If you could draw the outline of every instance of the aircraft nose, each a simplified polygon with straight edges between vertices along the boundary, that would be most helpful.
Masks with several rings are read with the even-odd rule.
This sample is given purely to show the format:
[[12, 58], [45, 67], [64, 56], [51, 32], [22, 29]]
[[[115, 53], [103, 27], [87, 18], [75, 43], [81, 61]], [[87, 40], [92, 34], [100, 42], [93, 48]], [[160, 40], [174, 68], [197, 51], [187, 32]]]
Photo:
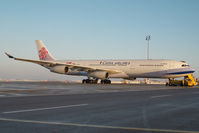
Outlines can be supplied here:
[[194, 73], [196, 70], [194, 68], [190, 68], [190, 72], [191, 71]]

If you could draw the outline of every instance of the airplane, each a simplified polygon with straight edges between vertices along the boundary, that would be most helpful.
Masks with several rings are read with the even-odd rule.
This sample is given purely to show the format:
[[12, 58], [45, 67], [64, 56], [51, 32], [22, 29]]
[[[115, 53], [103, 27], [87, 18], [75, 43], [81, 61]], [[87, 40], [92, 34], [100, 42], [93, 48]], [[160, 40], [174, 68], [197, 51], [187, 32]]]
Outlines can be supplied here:
[[101, 84], [111, 84], [111, 82], [110, 78], [120, 78], [130, 80], [136, 80], [136, 78], [168, 78], [170, 82], [170, 80], [175, 78], [182, 77], [186, 76], [195, 72], [195, 69], [194, 69], [188, 65], [185, 61], [179, 61], [162, 59], [134, 60], [56, 60], [50, 53], [47, 49], [43, 42], [40, 40], [36, 40], [36, 44], [38, 52], [39, 58], [41, 60], [35, 60], [15, 57], [5, 52], [5, 53], [8, 57], [13, 59], [16, 60], [34, 63], [42, 66], [48, 69], [52, 72], [62, 74], [80, 76], [84, 76], [88, 77], [87, 79], [83, 79], [82, 82], [84, 84], [89, 84], [93, 83], [94, 84], [98, 83], [99, 78], [101, 80]]

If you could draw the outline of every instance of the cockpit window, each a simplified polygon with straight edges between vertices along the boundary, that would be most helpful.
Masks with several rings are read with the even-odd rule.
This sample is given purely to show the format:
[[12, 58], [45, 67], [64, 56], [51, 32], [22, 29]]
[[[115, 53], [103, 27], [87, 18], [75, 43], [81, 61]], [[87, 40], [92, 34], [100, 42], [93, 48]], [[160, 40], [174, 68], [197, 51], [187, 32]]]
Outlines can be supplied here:
[[189, 67], [189, 65], [187, 64], [182, 64], [182, 67]]

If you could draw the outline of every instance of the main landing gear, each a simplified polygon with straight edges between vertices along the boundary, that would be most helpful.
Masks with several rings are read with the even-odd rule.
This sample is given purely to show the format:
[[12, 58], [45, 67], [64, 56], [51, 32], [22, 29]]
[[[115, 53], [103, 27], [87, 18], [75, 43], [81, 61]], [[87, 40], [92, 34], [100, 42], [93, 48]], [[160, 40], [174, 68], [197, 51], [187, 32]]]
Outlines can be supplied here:
[[[97, 84], [98, 83], [98, 79], [83, 79], [82, 82], [82, 84]], [[107, 80], [101, 80], [101, 84], [111, 84], [111, 80], [105, 79]]]
[[83, 79], [82, 82], [82, 84], [97, 84], [98, 80], [99, 79]]
[[111, 80], [101, 80], [101, 84], [111, 84]]

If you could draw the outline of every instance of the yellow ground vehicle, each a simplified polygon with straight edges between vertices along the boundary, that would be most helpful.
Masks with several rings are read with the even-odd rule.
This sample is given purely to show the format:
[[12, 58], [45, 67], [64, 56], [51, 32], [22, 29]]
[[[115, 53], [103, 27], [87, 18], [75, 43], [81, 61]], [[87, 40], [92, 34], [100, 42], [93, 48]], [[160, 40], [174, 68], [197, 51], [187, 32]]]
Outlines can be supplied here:
[[165, 84], [167, 85], [165, 86], [189, 86], [189, 87], [197, 85], [196, 84], [196, 82], [194, 78], [193, 74], [189, 74], [189, 75], [184, 77], [184, 80], [179, 80], [169, 79], [169, 82]]

